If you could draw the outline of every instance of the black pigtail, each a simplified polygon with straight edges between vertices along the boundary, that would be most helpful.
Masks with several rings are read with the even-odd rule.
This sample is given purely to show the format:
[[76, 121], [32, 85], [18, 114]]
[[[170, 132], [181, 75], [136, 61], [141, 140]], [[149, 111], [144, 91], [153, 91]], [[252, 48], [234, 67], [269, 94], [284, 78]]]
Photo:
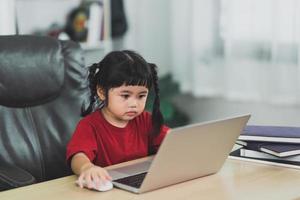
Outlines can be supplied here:
[[88, 108], [86, 109], [83, 108], [81, 114], [83, 116], [85, 116], [92, 112], [93, 110], [94, 105], [98, 97], [97, 94], [97, 74], [98, 74], [100, 69], [99, 64], [96, 64], [96, 63], [89, 67], [89, 73], [88, 78], [89, 82], [90, 94], [90, 102]]
[[153, 136], [157, 136], [160, 132], [162, 126], [164, 122], [163, 116], [160, 110], [160, 104], [159, 89], [158, 82], [157, 67], [155, 64], [149, 63], [151, 70], [153, 83], [153, 87], [155, 95], [152, 112], [152, 124], [153, 128], [152, 133]]

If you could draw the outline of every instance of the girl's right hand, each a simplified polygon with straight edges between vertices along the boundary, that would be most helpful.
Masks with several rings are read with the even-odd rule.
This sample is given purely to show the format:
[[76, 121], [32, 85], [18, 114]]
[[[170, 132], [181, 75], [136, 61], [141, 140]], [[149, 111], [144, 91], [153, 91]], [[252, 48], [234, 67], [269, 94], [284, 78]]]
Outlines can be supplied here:
[[80, 171], [80, 175], [77, 182], [80, 187], [83, 188], [83, 183], [85, 182], [87, 187], [90, 189], [93, 189], [93, 187], [99, 187], [99, 186], [101, 183], [101, 181], [111, 181], [112, 179], [111, 177], [105, 169], [101, 167], [95, 165], [91, 163], [87, 163], [81, 167]]

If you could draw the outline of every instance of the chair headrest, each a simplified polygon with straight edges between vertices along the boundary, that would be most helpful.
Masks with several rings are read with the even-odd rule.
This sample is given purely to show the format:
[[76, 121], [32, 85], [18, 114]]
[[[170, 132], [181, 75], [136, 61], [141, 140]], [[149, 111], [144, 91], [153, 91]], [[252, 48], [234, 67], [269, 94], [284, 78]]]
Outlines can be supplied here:
[[38, 105], [49, 101], [58, 96], [63, 86], [64, 80], [64, 61], [63, 59], [61, 45], [59, 41], [53, 38], [48, 37], [28, 36], [0, 36], [0, 104], [4, 106], [13, 107], [22, 107]]

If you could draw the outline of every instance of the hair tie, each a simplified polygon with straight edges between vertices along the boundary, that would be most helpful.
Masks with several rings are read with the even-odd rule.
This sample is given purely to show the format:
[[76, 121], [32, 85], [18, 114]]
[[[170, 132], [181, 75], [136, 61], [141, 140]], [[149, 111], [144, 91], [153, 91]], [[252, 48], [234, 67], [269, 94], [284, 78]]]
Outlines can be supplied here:
[[94, 74], [94, 78], [100, 71], [100, 64], [98, 63], [99, 64], [94, 64], [95, 69]]

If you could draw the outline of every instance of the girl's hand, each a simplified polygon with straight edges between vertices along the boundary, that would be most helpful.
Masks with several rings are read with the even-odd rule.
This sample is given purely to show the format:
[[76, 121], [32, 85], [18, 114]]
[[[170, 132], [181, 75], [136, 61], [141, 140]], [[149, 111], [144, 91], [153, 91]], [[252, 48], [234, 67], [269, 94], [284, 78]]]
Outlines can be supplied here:
[[86, 184], [89, 189], [93, 189], [95, 187], [99, 187], [101, 181], [111, 181], [112, 179], [111, 177], [105, 169], [95, 165], [91, 163], [87, 163], [83, 165], [80, 170], [80, 175], [77, 182], [80, 187], [83, 188], [83, 182], [85, 181]]

